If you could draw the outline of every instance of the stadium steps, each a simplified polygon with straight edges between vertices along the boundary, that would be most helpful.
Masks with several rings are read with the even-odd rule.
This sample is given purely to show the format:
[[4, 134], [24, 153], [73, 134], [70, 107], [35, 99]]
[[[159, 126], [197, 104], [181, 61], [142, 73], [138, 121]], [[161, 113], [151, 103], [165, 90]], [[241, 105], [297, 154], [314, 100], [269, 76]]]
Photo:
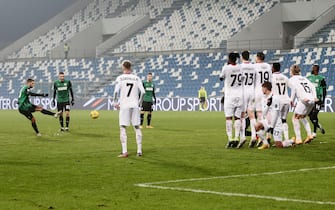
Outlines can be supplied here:
[[[321, 44], [325, 44], [331, 31], [331, 30], [335, 28], [335, 19], [329, 23], [324, 26], [324, 27], [314, 34], [308, 39], [302, 43], [299, 47], [300, 48], [314, 47], [318, 47]], [[321, 40], [323, 41], [320, 41]]]
[[[174, 1], [171, 6], [172, 7], [166, 8], [164, 9], [161, 14], [156, 17], [155, 19], [151, 19], [151, 21], [149, 25], [147, 25], [147, 27], [142, 29], [135, 33], [138, 34], [143, 34], [146, 30], [147, 28], [151, 27], [162, 19], [167, 18], [171, 16], [175, 10], [178, 10], [182, 8], [184, 4], [190, 4], [191, 0], [182, 0], [180, 1]], [[131, 40], [131, 39], [134, 35], [135, 34], [131, 34], [116, 46], [113, 48], [117, 48], [119, 47], [123, 44]], [[111, 56], [116, 53], [113, 53], [113, 49], [110, 49], [112, 50], [108, 52], [107, 51], [105, 55], [102, 56]]]
[[139, 0], [132, 0], [128, 2], [127, 2], [122, 5], [120, 4], [119, 6], [113, 14], [106, 17], [107, 18], [112, 18], [122, 16], [122, 13], [128, 8], [132, 5], [134, 4], [138, 4]]

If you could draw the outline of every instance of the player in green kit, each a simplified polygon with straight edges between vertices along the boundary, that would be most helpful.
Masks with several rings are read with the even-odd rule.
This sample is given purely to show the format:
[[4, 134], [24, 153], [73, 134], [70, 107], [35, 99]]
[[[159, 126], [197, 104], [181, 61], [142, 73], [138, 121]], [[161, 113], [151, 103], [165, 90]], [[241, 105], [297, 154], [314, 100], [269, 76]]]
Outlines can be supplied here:
[[325, 135], [325, 131], [323, 127], [319, 123], [318, 118], [318, 114], [321, 109], [324, 105], [326, 94], [327, 85], [326, 84], [325, 77], [320, 75], [319, 74], [319, 65], [313, 65], [311, 74], [307, 78], [313, 83], [316, 88], [316, 92], [318, 100], [320, 101], [316, 102], [314, 107], [310, 113], [309, 114], [310, 119], [314, 126], [313, 134], [313, 137], [316, 137], [316, 133], [317, 129], [320, 129], [321, 133]]
[[[57, 108], [61, 113], [59, 120], [61, 128], [61, 131], [69, 131], [70, 113], [70, 101], [72, 106], [74, 105], [74, 99], [71, 81], [67, 80], [65, 80], [65, 76], [63, 72], [59, 72], [59, 79], [54, 82], [54, 88], [53, 100], [52, 102], [54, 107], [55, 105], [55, 99], [57, 94]], [[64, 110], [66, 114], [66, 127], [64, 127], [64, 123], [63, 112]], [[71, 102], [69, 96], [71, 93]]]
[[31, 89], [34, 87], [35, 83], [33, 79], [28, 79], [25, 85], [21, 88], [20, 93], [18, 100], [18, 105], [19, 105], [18, 109], [20, 113], [30, 120], [33, 128], [36, 133], [37, 136], [41, 136], [37, 127], [36, 120], [32, 113], [36, 111], [39, 111], [44, 114], [53, 116], [57, 118], [58, 117], [60, 113], [59, 112], [55, 113], [49, 111], [44, 109], [40, 106], [37, 106], [31, 103], [29, 99], [29, 96], [37, 96], [46, 97], [49, 95], [45, 93], [43, 93], [39, 94], [31, 92]]
[[143, 86], [145, 90], [145, 94], [143, 100], [141, 114], [140, 116], [141, 122], [140, 128], [143, 128], [144, 115], [146, 111], [147, 113], [147, 124], [146, 128], [153, 128], [153, 126], [151, 126], [152, 112], [153, 111], [152, 107], [156, 102], [155, 91], [155, 87], [152, 81], [152, 73], [148, 73], [147, 77], [147, 81], [143, 82]]

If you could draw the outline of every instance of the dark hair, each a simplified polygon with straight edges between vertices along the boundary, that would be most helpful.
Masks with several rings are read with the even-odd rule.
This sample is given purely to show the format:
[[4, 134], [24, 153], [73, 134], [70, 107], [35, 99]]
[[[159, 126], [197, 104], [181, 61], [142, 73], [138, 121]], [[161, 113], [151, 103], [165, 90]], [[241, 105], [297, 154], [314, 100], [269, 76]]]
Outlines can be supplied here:
[[249, 51], [243, 51], [241, 54], [243, 59], [245, 60], [249, 60], [250, 56], [250, 55]]
[[281, 67], [280, 63], [273, 63], [273, 68], [274, 72], [279, 72]]
[[31, 78], [28, 78], [27, 81], [27, 83], [32, 82], [35, 80]]
[[256, 56], [261, 60], [264, 61], [265, 59], [265, 54], [262, 52], [258, 52]]
[[59, 72], [59, 75], [64, 75], [64, 72]]
[[123, 67], [127, 69], [131, 69], [131, 62], [126, 60], [127, 61], [123, 61], [122, 66], [123, 64]]
[[315, 64], [314, 64], [313, 67], [317, 69], [316, 70], [318, 73], [320, 68], [319, 65]]
[[231, 64], [236, 64], [236, 61], [239, 56], [239, 54], [237, 53], [229, 53], [228, 58], [229, 59], [228, 63]]
[[152, 75], [151, 71], [150, 73], [149, 71], [148, 75]]
[[271, 91], [272, 89], [272, 83], [267, 81], [263, 83], [262, 86], [263, 87]]

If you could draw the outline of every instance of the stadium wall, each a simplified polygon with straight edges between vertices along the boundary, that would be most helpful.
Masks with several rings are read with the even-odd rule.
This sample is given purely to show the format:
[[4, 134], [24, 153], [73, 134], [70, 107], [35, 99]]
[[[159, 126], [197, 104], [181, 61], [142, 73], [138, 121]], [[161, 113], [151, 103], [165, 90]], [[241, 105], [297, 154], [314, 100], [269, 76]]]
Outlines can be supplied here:
[[78, 0], [73, 4], [69, 7], [68, 7], [63, 11], [46, 22], [37, 28], [28, 33], [10, 45], [3, 49], [0, 53], [0, 60], [3, 61], [7, 59], [7, 56], [17, 51], [27, 44], [35, 39], [40, 36], [46, 33], [50, 30], [64, 22], [65, 20], [69, 19], [77, 12], [82, 9], [86, 7], [91, 0]]
[[[174, 98], [165, 97], [161, 98], [157, 98], [156, 104], [154, 108], [155, 111], [199, 111], [199, 106], [200, 102], [198, 98], [192, 97], [184, 97]], [[73, 109], [84, 110], [115, 110], [113, 106], [113, 100], [110, 98], [95, 98], [93, 97], [88, 99], [76, 99]], [[18, 106], [17, 102], [17, 98], [0, 98], [0, 110], [17, 110]], [[206, 110], [211, 112], [218, 111], [223, 111], [223, 106], [221, 103], [221, 98], [216, 97], [212, 97], [207, 99], [208, 109]], [[32, 97], [30, 101], [36, 105], [42, 106], [46, 109], [56, 109], [56, 106], [52, 106], [52, 99], [48, 98]], [[326, 98], [325, 106], [322, 112], [334, 112], [335, 108], [335, 98], [333, 97], [331, 98]]]

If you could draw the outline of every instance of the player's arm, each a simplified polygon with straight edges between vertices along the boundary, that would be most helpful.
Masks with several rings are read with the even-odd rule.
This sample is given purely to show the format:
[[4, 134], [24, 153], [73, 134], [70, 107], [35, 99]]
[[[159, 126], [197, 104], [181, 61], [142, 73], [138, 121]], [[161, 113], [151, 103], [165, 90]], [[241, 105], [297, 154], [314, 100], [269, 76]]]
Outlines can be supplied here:
[[113, 96], [113, 102], [115, 107], [118, 108], [119, 104], [118, 103], [118, 94], [120, 90], [120, 83], [117, 79], [116, 83]]
[[224, 66], [221, 72], [219, 77], [220, 81], [223, 81], [225, 78], [225, 66]]
[[72, 85], [71, 81], [69, 81], [69, 89], [71, 97], [71, 104], [73, 107], [74, 103], [74, 97]]
[[320, 103], [324, 104], [325, 102], [326, 95], [327, 89], [327, 87], [325, 79], [323, 78], [320, 83], [320, 87], [321, 86], [323, 91], [322, 102]]
[[296, 93], [296, 89], [295, 91], [294, 84], [293, 86], [291, 82], [289, 79], [288, 86], [291, 90], [290, 101], [292, 108], [294, 105], [294, 100]]
[[139, 87], [138, 87], [140, 91], [139, 100], [139, 105], [141, 108], [143, 100], [143, 99], [145, 92], [145, 90], [143, 86], [143, 83], [139, 82], [138, 85], [139, 83]]
[[153, 92], [154, 104], [156, 104], [156, 100], [155, 91], [155, 85], [153, 88]]
[[54, 82], [54, 84], [53, 91], [54, 89], [53, 94], [53, 101], [55, 101], [56, 95], [57, 86], [56, 88], [56, 82]]

